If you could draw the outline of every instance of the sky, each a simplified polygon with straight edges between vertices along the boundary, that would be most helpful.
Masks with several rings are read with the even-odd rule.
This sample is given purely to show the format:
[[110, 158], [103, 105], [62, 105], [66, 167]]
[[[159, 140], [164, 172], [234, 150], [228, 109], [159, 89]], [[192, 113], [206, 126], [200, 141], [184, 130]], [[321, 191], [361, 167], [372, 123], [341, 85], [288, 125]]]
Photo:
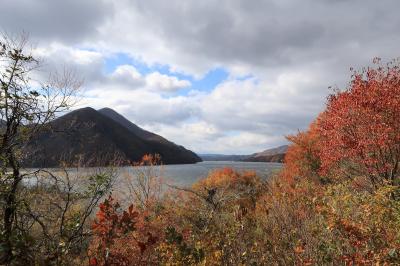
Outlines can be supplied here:
[[109, 107], [119, 112], [134, 123], [198, 153], [248, 154], [287, 143], [285, 136], [304, 130], [323, 109], [332, 86], [344, 90], [350, 79], [350, 68], [360, 69], [371, 64], [375, 56], [387, 61], [398, 57], [400, 44], [400, 2], [395, 0], [207, 0], [117, 0], [0, 0], [0, 30], [14, 36], [25, 30], [34, 46], [34, 55], [41, 58], [44, 63], [39, 71], [46, 73], [62, 66], [72, 69], [84, 82], [80, 92], [81, 100], [76, 108], [90, 106], [97, 109]]

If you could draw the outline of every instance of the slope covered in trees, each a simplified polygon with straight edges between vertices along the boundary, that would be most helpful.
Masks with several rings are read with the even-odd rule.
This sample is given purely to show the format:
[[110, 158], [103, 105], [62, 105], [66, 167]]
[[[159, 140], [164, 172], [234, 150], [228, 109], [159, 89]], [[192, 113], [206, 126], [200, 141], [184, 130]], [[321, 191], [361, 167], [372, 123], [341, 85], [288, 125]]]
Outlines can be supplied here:
[[24, 160], [23, 165], [31, 167], [51, 167], [58, 166], [61, 161], [78, 163], [88, 166], [103, 166], [115, 163], [126, 165], [131, 162], [140, 161], [145, 154], [160, 154], [163, 164], [175, 164], [194, 163], [202, 161], [197, 155], [181, 146], [176, 145], [153, 133], [145, 131], [129, 121], [114, 111], [108, 110], [113, 113], [113, 116], [107, 115], [103, 115], [104, 109], [97, 111], [91, 108], [82, 108], [69, 113], [55, 120], [48, 124], [48, 129], [32, 139], [27, 149], [31, 151], [29, 156]]
[[234, 155], [212, 154], [200, 154], [199, 156], [205, 161], [236, 161], [259, 162], [276, 162], [283, 163], [284, 159], [288, 146], [284, 145], [278, 147], [265, 150], [261, 152], [255, 153], [248, 155]]

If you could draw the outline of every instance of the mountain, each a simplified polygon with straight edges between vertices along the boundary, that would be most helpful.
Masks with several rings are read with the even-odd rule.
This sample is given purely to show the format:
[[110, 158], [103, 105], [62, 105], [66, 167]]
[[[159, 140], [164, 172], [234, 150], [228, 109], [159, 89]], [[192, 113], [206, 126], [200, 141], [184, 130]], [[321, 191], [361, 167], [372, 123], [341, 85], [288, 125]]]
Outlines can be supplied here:
[[168, 140], [161, 136], [143, 129], [128, 120], [117, 112], [110, 108], [105, 108], [98, 110], [98, 112], [110, 118], [116, 122], [122, 125], [134, 134], [145, 140], [153, 145], [157, 148], [159, 154], [163, 157], [174, 157], [183, 163], [193, 163], [202, 161], [200, 157], [196, 154], [180, 145], [178, 145]]
[[266, 150], [258, 153], [254, 153], [250, 155], [237, 155], [215, 154], [198, 154], [204, 161], [233, 161], [240, 162], [238, 161], [247, 162], [273, 162], [282, 163], [285, 157], [286, 152], [289, 145], [284, 145], [275, 148]]
[[196, 154], [161, 137], [153, 133], [144, 130], [132, 123], [116, 112], [108, 108], [97, 111], [92, 108], [88, 107], [73, 111], [56, 119], [48, 124], [48, 129], [29, 142], [27, 146], [26, 154], [28, 154], [22, 164], [27, 167], [53, 167], [58, 166], [60, 161], [65, 161], [71, 163], [77, 163], [78, 161], [85, 166], [102, 166], [111, 164], [116, 160], [122, 164], [126, 165], [132, 162], [140, 160], [144, 154], [153, 154], [157, 153], [161, 155], [161, 159], [164, 164], [181, 164], [194, 163], [202, 161]]
[[283, 145], [278, 147], [270, 149], [265, 150], [261, 152], [253, 154], [247, 158], [242, 161], [255, 162], [283, 162], [286, 153], [288, 148], [288, 145]]
[[213, 154], [200, 154], [199, 156], [205, 161], [235, 161], [258, 162], [284, 162], [284, 157], [287, 151], [288, 145], [284, 145], [274, 148], [265, 150], [261, 152], [248, 155], [235, 155]]
[[145, 130], [141, 128], [124, 117], [112, 109], [110, 108], [103, 108], [97, 111], [122, 125], [138, 136], [143, 139], [160, 142], [165, 143], [173, 144], [174, 143], [170, 142], [164, 138], [154, 133]]
[[215, 154], [199, 154], [200, 157], [205, 161], [240, 161], [245, 159], [249, 157], [251, 155], [233, 155]]
[[275, 148], [269, 149], [268, 149], [258, 153], [253, 154], [254, 157], [269, 156], [280, 154], [285, 154], [287, 152], [288, 146], [289, 145], [283, 145]]

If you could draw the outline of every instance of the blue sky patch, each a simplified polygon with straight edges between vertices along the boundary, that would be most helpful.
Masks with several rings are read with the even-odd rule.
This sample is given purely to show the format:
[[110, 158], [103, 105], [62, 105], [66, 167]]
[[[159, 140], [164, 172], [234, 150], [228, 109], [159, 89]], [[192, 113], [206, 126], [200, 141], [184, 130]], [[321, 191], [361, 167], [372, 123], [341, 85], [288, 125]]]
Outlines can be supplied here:
[[192, 90], [198, 90], [204, 92], [209, 92], [213, 90], [216, 86], [228, 78], [229, 74], [224, 68], [216, 68], [211, 70], [207, 73], [200, 79], [196, 79], [191, 75], [173, 72], [170, 71], [170, 66], [158, 64], [150, 66], [147, 64], [141, 61], [123, 53], [119, 53], [109, 57], [105, 61], [105, 65], [104, 70], [106, 74], [112, 73], [118, 66], [123, 65], [131, 65], [135, 67], [140, 74], [145, 75], [154, 72], [158, 72], [165, 75], [177, 77], [178, 79], [190, 81], [192, 85], [189, 87], [179, 91], [177, 94], [180, 95], [186, 95]]

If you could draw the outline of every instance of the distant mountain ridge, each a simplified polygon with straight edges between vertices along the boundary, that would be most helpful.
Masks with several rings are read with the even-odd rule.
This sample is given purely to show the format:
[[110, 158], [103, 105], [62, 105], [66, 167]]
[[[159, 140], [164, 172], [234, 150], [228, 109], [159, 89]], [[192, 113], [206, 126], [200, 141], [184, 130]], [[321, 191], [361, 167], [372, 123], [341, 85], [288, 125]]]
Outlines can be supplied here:
[[265, 150], [261, 152], [253, 154], [254, 157], [266, 156], [270, 156], [280, 154], [285, 154], [287, 152], [288, 146], [289, 145], [283, 145], [278, 147]]
[[282, 163], [288, 148], [288, 145], [283, 145], [278, 147], [270, 149], [265, 150], [261, 152], [248, 155], [235, 155], [213, 154], [200, 154], [199, 156], [205, 161], [235, 161], [258, 162], [277, 162]]
[[265, 150], [261, 152], [250, 155], [249, 157], [244, 159], [243, 161], [254, 162], [277, 162], [282, 163], [284, 162], [284, 158], [286, 154], [288, 147], [288, 145], [283, 145], [278, 147], [270, 149]]
[[200, 157], [205, 161], [241, 161], [249, 157], [249, 155], [233, 155], [215, 154], [199, 154]]
[[78, 161], [85, 166], [103, 166], [111, 164], [116, 160], [125, 165], [129, 164], [134, 161], [139, 161], [144, 154], [161, 154], [161, 159], [164, 164], [182, 164], [195, 163], [201, 161], [201, 158], [191, 151], [175, 144], [158, 135], [143, 129], [128, 120], [110, 108], [105, 108], [98, 111], [90, 107], [86, 107], [71, 112], [49, 123], [50, 130], [45, 131], [39, 135], [28, 144], [27, 155], [22, 164], [27, 167], [54, 167], [59, 165], [60, 161], [65, 161], [69, 163], [77, 163]]

